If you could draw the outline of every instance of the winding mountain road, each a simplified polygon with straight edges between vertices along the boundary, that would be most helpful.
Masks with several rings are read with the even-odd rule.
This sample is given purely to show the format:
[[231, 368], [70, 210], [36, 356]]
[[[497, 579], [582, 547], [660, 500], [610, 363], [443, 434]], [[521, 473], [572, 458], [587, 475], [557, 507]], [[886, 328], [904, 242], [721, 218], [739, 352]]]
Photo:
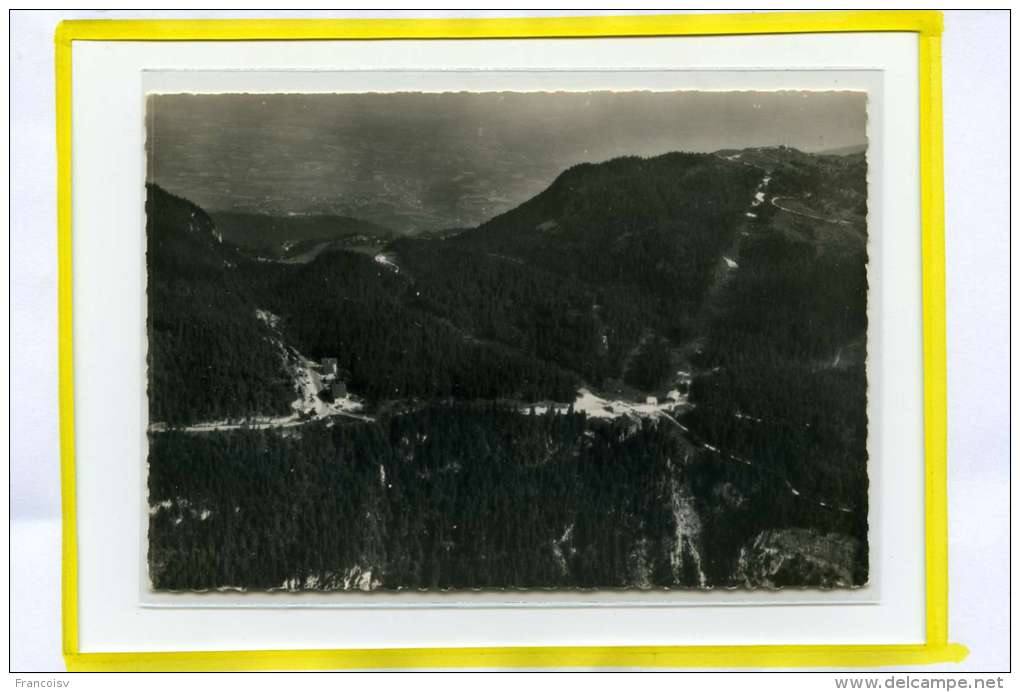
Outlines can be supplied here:
[[771, 205], [780, 210], [791, 214], [819, 221], [841, 225], [853, 225], [849, 221], [841, 219], [832, 219], [816, 215], [806, 212], [795, 210], [781, 205], [778, 201], [785, 198], [778, 196], [773, 196], [770, 201]]

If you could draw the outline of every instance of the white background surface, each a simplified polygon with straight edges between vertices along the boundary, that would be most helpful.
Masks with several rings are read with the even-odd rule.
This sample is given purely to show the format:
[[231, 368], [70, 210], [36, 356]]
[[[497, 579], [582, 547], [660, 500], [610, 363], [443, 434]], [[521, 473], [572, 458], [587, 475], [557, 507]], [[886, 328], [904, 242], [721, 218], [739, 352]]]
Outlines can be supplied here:
[[[952, 571], [951, 638], [968, 644], [973, 652], [965, 667], [998, 670], [1007, 666], [1008, 426], [1006, 293], [1008, 262], [1007, 206], [1008, 172], [1005, 64], [1009, 44], [1003, 17], [967, 13], [947, 15], [944, 54], [946, 104], [947, 224], [949, 263], [950, 379], [950, 491]], [[56, 427], [55, 225], [53, 211], [52, 31], [55, 17], [15, 16], [13, 47], [15, 64], [14, 241], [15, 397], [11, 513], [17, 521], [14, 536], [14, 669], [59, 670], [59, 543], [54, 518], [58, 513], [58, 453]]]
[[[917, 36], [909, 33], [838, 34], [677, 38], [466, 41], [320, 41], [264, 43], [252, 42], [76, 42], [73, 48], [73, 271], [79, 614], [79, 646], [83, 652], [374, 647], [656, 644], [921, 643], [924, 639], [922, 453], [919, 219]], [[304, 90], [308, 80], [332, 91], [367, 91], [491, 89], [536, 90], [731, 88], [869, 88], [869, 226], [869, 416], [871, 556], [873, 584], [852, 594], [785, 591], [781, 595], [728, 592], [669, 594], [684, 607], [667, 607], [661, 594], [585, 594], [578, 601], [600, 600], [600, 608], [563, 610], [548, 602], [571, 600], [562, 594], [461, 594], [444, 600], [447, 609], [406, 608], [430, 599], [417, 594], [272, 595], [271, 602], [331, 602], [334, 608], [216, 610], [139, 608], [137, 592], [144, 560], [146, 440], [144, 262], [144, 89], [167, 71], [199, 70], [174, 79], [192, 89]], [[284, 71], [256, 77], [232, 71], [297, 70], [328, 70], [311, 79]], [[173, 597], [176, 602], [223, 602], [232, 594]], [[769, 606], [765, 610], [726, 607], [741, 599]], [[336, 609], [368, 600], [390, 608]], [[881, 72], [813, 69], [801, 74], [801, 68], [880, 68]], [[634, 601], [657, 602], [657, 607], [634, 608]], [[250, 604], [265, 597], [247, 596], [240, 601]], [[515, 608], [490, 606], [515, 600]], [[714, 72], [741, 66], [751, 71]]]

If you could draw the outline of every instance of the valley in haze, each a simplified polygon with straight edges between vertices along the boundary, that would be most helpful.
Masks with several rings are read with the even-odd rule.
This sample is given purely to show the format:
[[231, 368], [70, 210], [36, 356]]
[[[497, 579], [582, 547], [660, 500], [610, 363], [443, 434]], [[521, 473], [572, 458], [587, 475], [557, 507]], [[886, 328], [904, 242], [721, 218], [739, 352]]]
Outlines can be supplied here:
[[[675, 589], [863, 586], [869, 579], [867, 439], [867, 173], [865, 152], [809, 153], [785, 144], [616, 157], [564, 167], [539, 189], [499, 213], [461, 227], [471, 214], [434, 212], [439, 222], [425, 230], [344, 214], [341, 202], [322, 209], [206, 209], [158, 176], [147, 186], [149, 473], [148, 577], [155, 590], [347, 591], [481, 589]], [[184, 144], [158, 153], [178, 155]]]

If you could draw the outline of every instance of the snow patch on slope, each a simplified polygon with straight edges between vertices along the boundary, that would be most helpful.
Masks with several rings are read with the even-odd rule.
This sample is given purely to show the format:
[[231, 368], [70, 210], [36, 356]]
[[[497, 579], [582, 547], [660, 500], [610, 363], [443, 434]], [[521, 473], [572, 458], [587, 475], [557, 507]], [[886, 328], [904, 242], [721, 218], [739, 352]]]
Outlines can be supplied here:
[[[675, 419], [670, 415], [675, 408], [686, 403], [686, 397], [677, 390], [671, 391], [665, 400], [660, 403], [656, 397], [648, 397], [644, 403], [608, 399], [598, 396], [585, 387], [578, 390], [577, 397], [573, 403], [574, 412], [583, 412], [590, 418], [611, 420], [623, 417], [636, 418], [656, 418], [664, 417], [676, 423]], [[569, 404], [539, 404], [521, 408], [522, 413], [544, 414], [552, 408], [556, 413], [567, 413], [571, 409]]]
[[389, 257], [383, 253], [379, 253], [374, 256], [374, 261], [399, 274], [400, 269], [398, 265]]

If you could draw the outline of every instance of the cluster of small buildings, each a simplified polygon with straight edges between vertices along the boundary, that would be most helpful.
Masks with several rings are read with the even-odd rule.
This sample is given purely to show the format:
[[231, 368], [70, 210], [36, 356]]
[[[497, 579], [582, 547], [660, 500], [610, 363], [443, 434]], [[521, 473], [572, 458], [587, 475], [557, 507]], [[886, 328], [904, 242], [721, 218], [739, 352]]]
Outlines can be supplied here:
[[345, 383], [339, 374], [338, 362], [336, 358], [323, 358], [320, 362], [320, 372], [322, 387], [319, 393], [320, 398], [328, 401], [347, 397], [348, 393], [347, 388]]

